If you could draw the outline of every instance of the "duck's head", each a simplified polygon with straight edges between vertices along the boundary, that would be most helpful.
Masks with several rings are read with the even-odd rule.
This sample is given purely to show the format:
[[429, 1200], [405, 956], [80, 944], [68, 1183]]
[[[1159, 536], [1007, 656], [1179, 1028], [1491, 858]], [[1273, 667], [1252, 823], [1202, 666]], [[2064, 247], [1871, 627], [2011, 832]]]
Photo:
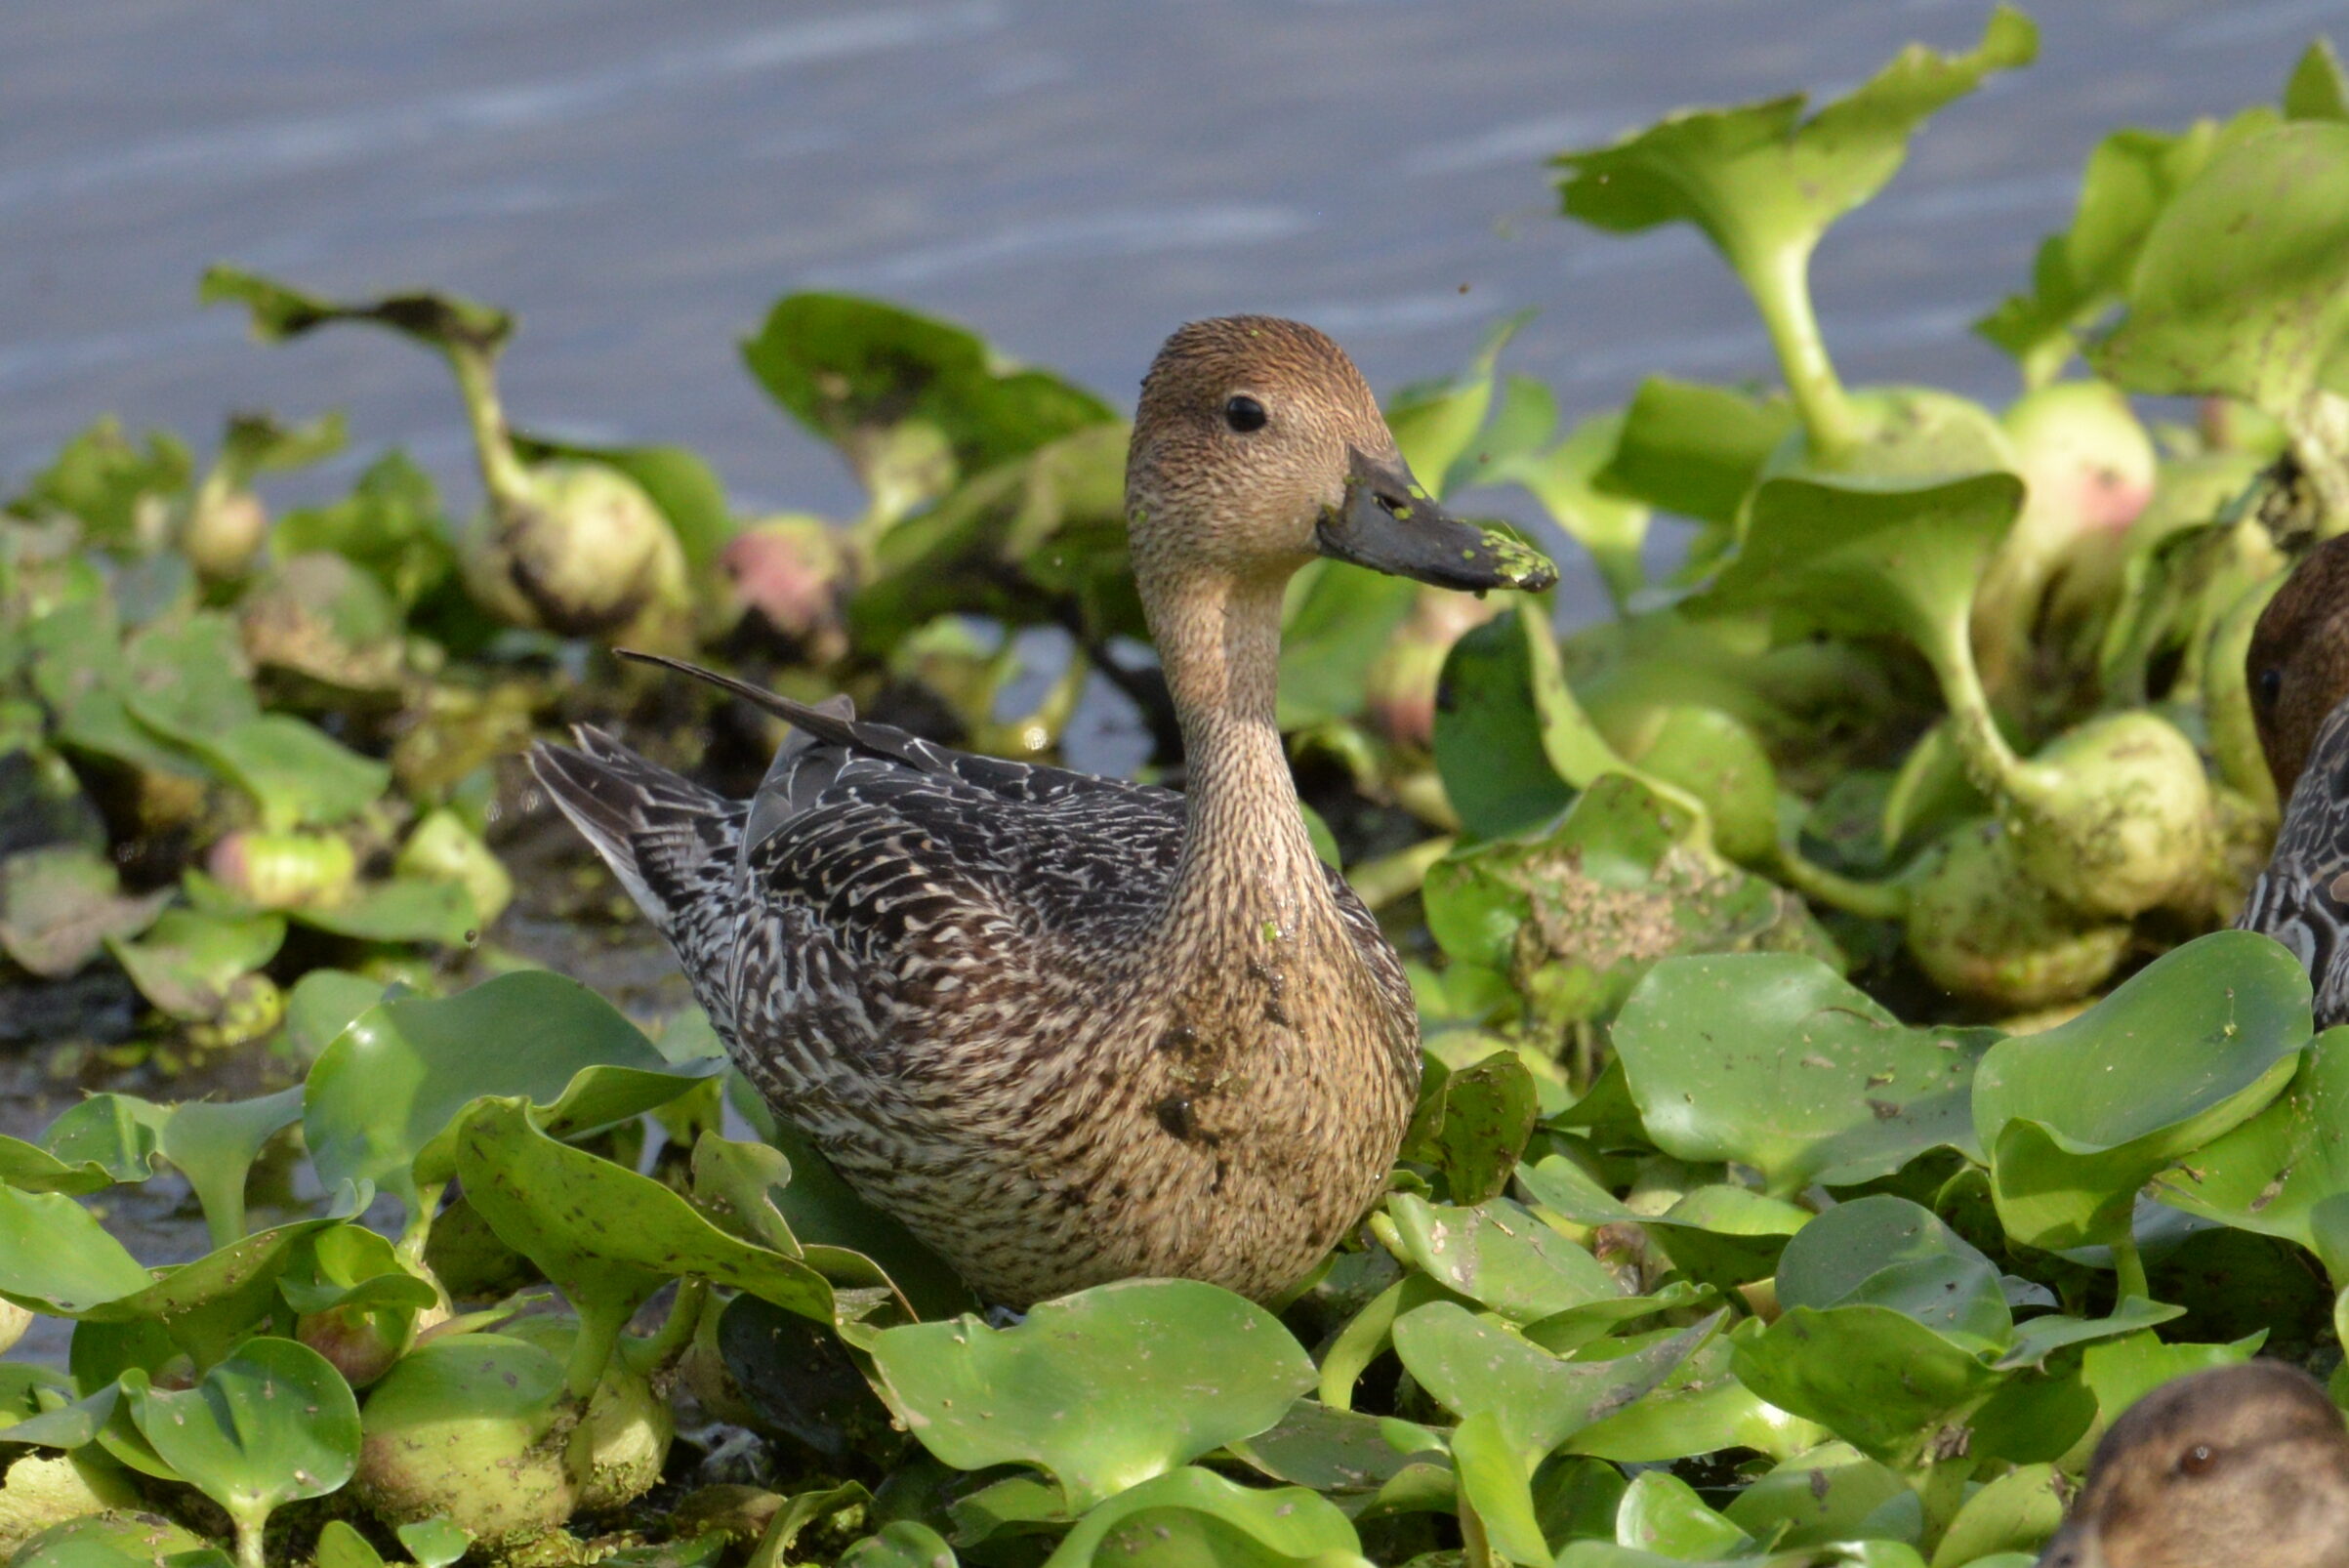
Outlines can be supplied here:
[[2327, 541], [2303, 559], [2266, 607], [2255, 626], [2246, 656], [2246, 675], [2259, 736], [2280, 799], [2287, 800], [2312, 749], [2316, 733], [2333, 708], [2349, 695], [2349, 534]]
[[1189, 323], [1167, 340], [1143, 381], [1129, 458], [1128, 512], [1135, 567], [1143, 579], [1207, 573], [1237, 579], [1282, 578], [1317, 555], [1445, 587], [1480, 592], [1498, 588], [1545, 589], [1556, 581], [1555, 567], [1531, 548], [1447, 515], [1418, 485], [1363, 377], [1335, 342], [1309, 326], [1276, 317], [1237, 316]]
[[2126, 1410], [2099, 1443], [2070, 1519], [2043, 1550], [2039, 1568], [2199, 1568], [2221, 1563], [2260, 1564], [2262, 1568], [2321, 1568], [2349, 1563], [2349, 1431], [2322, 1388], [2302, 1371], [2273, 1361], [2255, 1361], [2189, 1376], [2160, 1387]]

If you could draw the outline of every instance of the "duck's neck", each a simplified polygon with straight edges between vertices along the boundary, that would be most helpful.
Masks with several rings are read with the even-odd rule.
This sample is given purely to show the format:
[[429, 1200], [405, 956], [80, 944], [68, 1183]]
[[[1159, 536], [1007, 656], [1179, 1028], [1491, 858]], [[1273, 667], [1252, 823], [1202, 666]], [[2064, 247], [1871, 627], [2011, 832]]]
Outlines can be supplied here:
[[1220, 934], [1253, 944], [1266, 939], [1268, 923], [1289, 936], [1333, 906], [1302, 818], [1275, 715], [1284, 573], [1242, 579], [1216, 577], [1151, 584], [1152, 628], [1184, 738], [1188, 779], [1187, 820], [1182, 851], [1162, 916], [1171, 928], [1196, 935]]

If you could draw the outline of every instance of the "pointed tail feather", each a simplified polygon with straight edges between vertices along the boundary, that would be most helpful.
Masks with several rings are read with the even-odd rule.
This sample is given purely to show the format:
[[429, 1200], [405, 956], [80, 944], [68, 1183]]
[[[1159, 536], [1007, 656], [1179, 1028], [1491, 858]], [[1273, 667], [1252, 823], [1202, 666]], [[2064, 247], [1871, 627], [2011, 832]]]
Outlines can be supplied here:
[[540, 743], [529, 754], [532, 770], [557, 806], [604, 859], [643, 912], [694, 969], [688, 949], [721, 940], [716, 918], [730, 913], [742, 806], [635, 753], [597, 728], [576, 727], [577, 750]]

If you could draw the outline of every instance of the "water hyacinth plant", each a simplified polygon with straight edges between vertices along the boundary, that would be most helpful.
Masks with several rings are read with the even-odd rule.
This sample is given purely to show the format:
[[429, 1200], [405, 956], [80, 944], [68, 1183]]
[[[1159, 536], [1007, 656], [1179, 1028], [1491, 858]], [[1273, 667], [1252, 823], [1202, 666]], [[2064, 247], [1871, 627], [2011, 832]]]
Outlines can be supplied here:
[[[2298, 552], [2347, 526], [2349, 91], [2329, 45], [2310, 49], [2278, 103], [2179, 131], [2119, 130], [2089, 156], [2076, 218], [1978, 330], [2017, 357], [2021, 395], [1998, 412], [1930, 387], [1847, 388], [1810, 296], [1809, 257], [1890, 180], [1932, 114], [2037, 51], [2029, 20], [2000, 7], [1970, 51], [1908, 50], [1843, 97], [1691, 111], [1553, 164], [1563, 214], [1614, 232], [1694, 223], [1748, 289], [1780, 361], [1784, 392], [1648, 378], [1615, 410], [1568, 425], [1551, 391], [1505, 368], [1514, 320], [1497, 323], [1460, 375], [1390, 398], [1391, 428], [1432, 494], [1513, 485], [1589, 557], [1613, 613], [1565, 632], [1522, 595], [1475, 605], [1331, 561], [1300, 573], [1286, 607], [1280, 719], [1317, 834], [1409, 956], [1425, 1047], [1421, 1099], [1384, 1195], [1314, 1276], [1269, 1304], [1186, 1280], [1126, 1280], [1001, 1315], [769, 1117], [694, 1009], [621, 977], [613, 888], [554, 840], [511, 759], [528, 738], [587, 719], [744, 793], [781, 737], [609, 663], [618, 638], [690, 650], [809, 700], [836, 691], [941, 739], [1008, 756], [1051, 755], [1077, 708], [1112, 688], [1180, 761], [1125, 560], [1121, 419], [1103, 399], [947, 323], [836, 293], [785, 297], [741, 346], [749, 374], [850, 465], [868, 498], [858, 517], [734, 516], [716, 475], [681, 447], [586, 447], [509, 429], [493, 378], [515, 324], [494, 308], [426, 292], [341, 303], [226, 267], [202, 284], [272, 340], [346, 321], [392, 327], [449, 360], [489, 497], [463, 526], [403, 456], [378, 456], [341, 499], [272, 515], [268, 476], [340, 448], [343, 425], [236, 415], [213, 457], [100, 421], [9, 500], [0, 550], [0, 1026], [91, 1092], [0, 1135], [0, 1553], [12, 1568], [615, 1562], [645, 1565], [1523, 1564], [2021, 1568], [2050, 1534], [2098, 1436], [2164, 1379], [2265, 1352], [2308, 1365], [2349, 1397], [2349, 1166], [2336, 1151], [2349, 1044], [2313, 1030], [2308, 975], [2267, 938], [2224, 930], [2277, 820], [2241, 667], [2251, 621]], [[1696, 523], [1684, 560], [1651, 578], [1642, 547], [1658, 515]], [[186, 1203], [177, 1262], [124, 1222]], [[2147, 426], [2142, 393], [2204, 398], [2193, 427]]]

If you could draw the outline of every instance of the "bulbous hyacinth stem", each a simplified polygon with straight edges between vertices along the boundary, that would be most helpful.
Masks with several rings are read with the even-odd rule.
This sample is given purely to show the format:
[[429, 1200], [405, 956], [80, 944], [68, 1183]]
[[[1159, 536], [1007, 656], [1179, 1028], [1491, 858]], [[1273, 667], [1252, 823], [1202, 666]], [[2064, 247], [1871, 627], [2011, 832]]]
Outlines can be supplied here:
[[1791, 396], [1805, 429], [1813, 464], [1828, 468], [1861, 443], [1858, 417], [1826, 351], [1806, 275], [1812, 243], [1762, 246], [1755, 255], [1743, 246], [1731, 250], [1730, 261], [1752, 298], [1769, 336]]
[[466, 409], [487, 490], [493, 503], [515, 503], [527, 497], [530, 486], [527, 472], [514, 448], [494, 381], [496, 349], [460, 341], [444, 341], [439, 346], [455, 375]]

